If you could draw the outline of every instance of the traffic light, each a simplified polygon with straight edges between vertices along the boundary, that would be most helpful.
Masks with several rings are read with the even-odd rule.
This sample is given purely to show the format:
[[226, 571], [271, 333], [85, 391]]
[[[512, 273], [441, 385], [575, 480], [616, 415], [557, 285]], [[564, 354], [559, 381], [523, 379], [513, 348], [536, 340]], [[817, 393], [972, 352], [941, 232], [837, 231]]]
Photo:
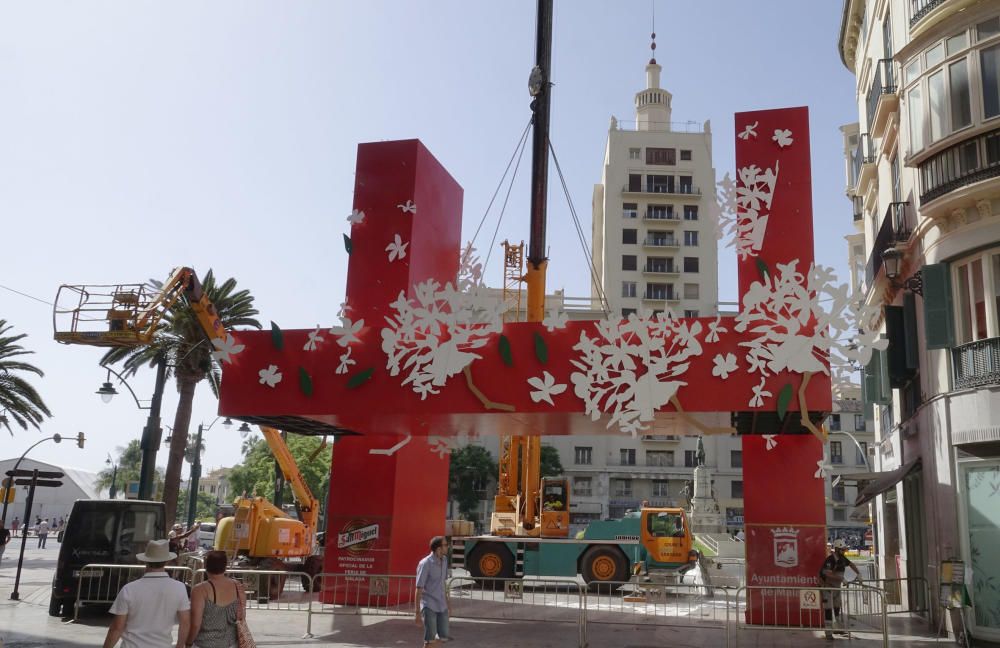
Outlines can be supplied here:
[[83, 432], [78, 432], [77, 437], [77, 444], [80, 449], [84, 448], [85, 438], [85, 437]]

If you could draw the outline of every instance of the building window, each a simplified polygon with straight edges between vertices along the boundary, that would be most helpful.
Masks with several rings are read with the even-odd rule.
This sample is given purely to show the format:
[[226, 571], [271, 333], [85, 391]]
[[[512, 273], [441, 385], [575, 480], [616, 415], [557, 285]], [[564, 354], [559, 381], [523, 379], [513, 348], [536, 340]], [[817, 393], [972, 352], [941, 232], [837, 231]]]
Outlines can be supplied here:
[[629, 148], [629, 160], [641, 160], [641, 148]]
[[642, 192], [642, 174], [629, 174], [628, 191], [631, 192]]
[[863, 414], [854, 414], [854, 429], [857, 431], [864, 431], [866, 428], [864, 416]]
[[836, 508], [832, 510], [833, 516], [833, 521], [842, 522], [846, 521], [845, 514], [845, 510], [841, 508]]
[[984, 116], [988, 119], [1000, 115], [1000, 44], [980, 51], [980, 65], [982, 81], [983, 103]]
[[622, 255], [622, 271], [635, 271], [637, 268], [637, 255]]
[[683, 209], [683, 214], [684, 220], [689, 221], [698, 221], [698, 207], [695, 205], [685, 205]]
[[646, 217], [647, 219], [656, 220], [674, 220], [673, 207], [672, 205], [649, 205], [647, 208]]
[[683, 268], [684, 272], [699, 272], [699, 257], [684, 257], [683, 262]]
[[687, 318], [695, 318], [699, 317], [699, 311], [697, 310], [687, 310], [687, 308], [684, 312], [684, 317]]
[[662, 148], [646, 147], [646, 164], [651, 165], [676, 165], [676, 150], [672, 148]]
[[638, 211], [638, 207], [636, 203], [623, 203], [623, 219], [633, 219], [637, 218]]
[[692, 160], [692, 150], [685, 150], [681, 149], [680, 152], [680, 160], [684, 161], [688, 161]]
[[691, 176], [679, 176], [679, 193], [686, 194], [693, 194], [694, 190]]
[[840, 414], [832, 414], [830, 417], [830, 423], [829, 423], [831, 431], [841, 431], [841, 425]]
[[699, 284], [685, 283], [684, 286], [684, 299], [699, 299]]
[[620, 465], [634, 466], [636, 462], [636, 453], [635, 449], [620, 449]]
[[646, 451], [646, 466], [667, 467], [672, 467], [674, 464], [674, 455], [673, 451]]
[[735, 480], [731, 482], [731, 497], [735, 499], [738, 498], [743, 498], [743, 480]]
[[697, 463], [696, 450], [684, 450], [684, 467], [696, 467]]
[[669, 481], [665, 480], [653, 480], [652, 485], [652, 497], [669, 497]]
[[742, 450], [730, 450], [730, 464], [732, 468], [742, 468]]
[[574, 463], [577, 465], [592, 465], [592, 447], [580, 447], [578, 446], [574, 448]]
[[839, 485], [832, 488], [832, 498], [834, 502], [843, 503], [846, 499], [845, 486]]
[[913, 153], [924, 149], [923, 126], [923, 108], [920, 85], [918, 85], [908, 92], [907, 104], [910, 147], [909, 152]]
[[646, 191], [650, 193], [674, 193], [674, 176], [656, 175], [648, 175], [646, 182]]
[[637, 229], [622, 229], [622, 243], [626, 245], [631, 244], [637, 244]]
[[659, 283], [647, 283], [644, 298], [652, 300], [674, 300], [675, 298], [673, 284]]
[[573, 482], [573, 495], [580, 496], [592, 496], [592, 477], [574, 477]]
[[836, 465], [843, 464], [842, 442], [836, 441], [830, 441], [830, 451], [831, 463]]
[[638, 313], [636, 308], [621, 308], [622, 317], [627, 319], [630, 315]]
[[698, 246], [698, 231], [684, 231], [684, 246]]
[[671, 273], [675, 272], [672, 258], [662, 257], [648, 257], [647, 259], [645, 268], [647, 272], [658, 273]]
[[636, 298], [636, 289], [637, 283], [633, 281], [622, 281], [622, 298]]
[[630, 497], [632, 494], [632, 481], [629, 479], [613, 479], [611, 482], [613, 496], [620, 497]]
[[[995, 249], [955, 264], [957, 294], [955, 299], [959, 340], [962, 344], [989, 338], [1000, 337], [1000, 327], [996, 326], [1000, 319], [1000, 251]], [[997, 316], [991, 324], [987, 309], [995, 309]]]
[[859, 446], [856, 450], [856, 465], [867, 466], [867, 452], [868, 446], [867, 442], [859, 442]]

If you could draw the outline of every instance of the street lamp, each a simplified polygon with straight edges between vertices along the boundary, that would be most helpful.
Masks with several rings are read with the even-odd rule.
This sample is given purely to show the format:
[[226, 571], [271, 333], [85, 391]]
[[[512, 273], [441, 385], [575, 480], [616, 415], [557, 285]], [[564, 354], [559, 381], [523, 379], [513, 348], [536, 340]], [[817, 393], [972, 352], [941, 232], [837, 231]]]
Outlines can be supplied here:
[[[203, 433], [208, 431], [223, 417], [217, 417], [206, 427], [199, 422], [194, 455], [190, 474], [189, 485], [189, 497], [187, 523], [187, 528], [193, 527], [197, 504], [198, 484], [201, 474], [201, 465], [202, 437]], [[233, 424], [232, 420], [227, 416], [222, 422], [222, 426], [227, 429], [231, 428]]]
[[119, 384], [124, 385], [132, 396], [138, 408], [149, 412], [146, 424], [143, 429], [140, 444], [142, 455], [138, 500], [148, 500], [152, 498], [156, 456], [162, 431], [160, 425], [160, 412], [163, 392], [166, 380], [167, 360], [165, 354], [159, 353], [153, 361], [156, 367], [156, 377], [153, 396], [148, 406], [144, 406], [123, 376], [106, 365], [102, 365], [108, 372], [107, 379], [97, 391], [104, 403], [109, 403], [118, 392], [111, 382], [111, 374], [118, 378]]
[[109, 490], [109, 499], [115, 499], [117, 492], [117, 476], [118, 464], [113, 462], [110, 454], [108, 453], [105, 464], [113, 467], [113, 473]]
[[881, 253], [881, 256], [885, 270], [885, 275], [892, 286], [898, 289], [903, 289], [922, 296], [923, 283], [922, 272], [919, 270], [903, 281], [898, 280], [900, 273], [902, 262], [905, 256], [905, 252], [897, 248], [889, 248]]

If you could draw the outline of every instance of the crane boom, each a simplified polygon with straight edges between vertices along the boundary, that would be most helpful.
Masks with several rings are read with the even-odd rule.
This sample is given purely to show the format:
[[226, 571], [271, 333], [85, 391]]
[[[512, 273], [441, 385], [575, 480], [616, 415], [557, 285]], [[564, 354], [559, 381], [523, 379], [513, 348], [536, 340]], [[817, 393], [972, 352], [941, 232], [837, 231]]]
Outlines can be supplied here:
[[299, 507], [300, 517], [303, 523], [315, 530], [318, 519], [319, 505], [318, 500], [314, 497], [305, 480], [281, 433], [276, 429], [264, 426], [259, 427], [283, 474], [285, 481], [290, 484], [294, 495]]

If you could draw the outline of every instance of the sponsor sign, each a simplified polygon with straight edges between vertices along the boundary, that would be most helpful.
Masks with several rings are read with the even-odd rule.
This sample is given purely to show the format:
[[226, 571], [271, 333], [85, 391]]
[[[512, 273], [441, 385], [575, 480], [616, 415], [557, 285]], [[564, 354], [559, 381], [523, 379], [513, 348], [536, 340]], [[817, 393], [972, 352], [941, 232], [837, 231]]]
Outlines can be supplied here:
[[805, 610], [821, 610], [821, 592], [817, 589], [810, 589], [808, 590], [800, 590], [799, 594], [800, 602], [800, 609]]
[[371, 548], [379, 536], [379, 524], [366, 524], [363, 526], [352, 528], [355, 524], [363, 523], [364, 522], [352, 521], [345, 529], [337, 535], [337, 545], [338, 549], [346, 549], [353, 553], [361, 553]]

